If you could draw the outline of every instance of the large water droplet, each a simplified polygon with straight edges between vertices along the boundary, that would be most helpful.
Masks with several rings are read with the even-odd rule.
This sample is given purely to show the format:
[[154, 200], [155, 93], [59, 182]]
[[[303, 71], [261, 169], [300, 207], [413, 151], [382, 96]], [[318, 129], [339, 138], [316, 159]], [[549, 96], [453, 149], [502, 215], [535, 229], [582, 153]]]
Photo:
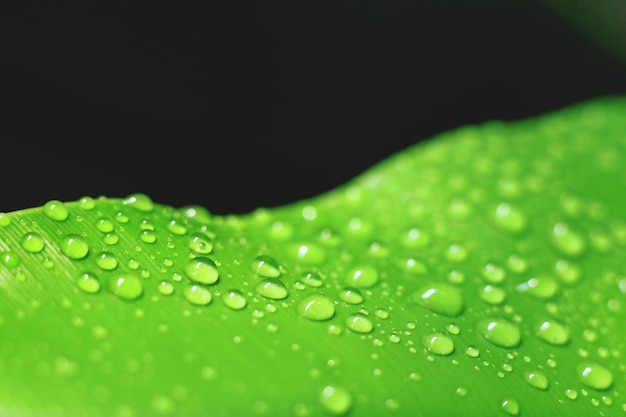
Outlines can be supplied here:
[[531, 386], [541, 390], [546, 390], [549, 384], [547, 376], [543, 372], [535, 370], [536, 371], [526, 371], [524, 374], [524, 378]]
[[455, 348], [454, 343], [451, 337], [445, 334], [441, 333], [433, 333], [426, 335], [422, 338], [422, 342], [425, 348], [430, 352], [439, 355], [449, 355], [453, 353]]
[[185, 273], [192, 281], [208, 285], [215, 284], [219, 278], [219, 273], [216, 264], [212, 259], [205, 257], [196, 257], [187, 264], [184, 269]]
[[345, 415], [349, 413], [353, 405], [353, 400], [350, 391], [343, 387], [335, 385], [328, 385], [322, 389], [320, 397], [320, 402], [325, 411], [333, 415]]
[[564, 255], [574, 257], [581, 255], [585, 250], [586, 246], [582, 236], [570, 228], [570, 226], [564, 223], [557, 223], [552, 230], [551, 241], [555, 248]]
[[208, 304], [212, 302], [213, 297], [211, 292], [208, 288], [198, 285], [193, 284], [185, 287], [183, 294], [186, 300], [195, 305], [203, 306]]
[[60, 247], [61, 252], [66, 256], [71, 259], [81, 259], [86, 257], [89, 251], [89, 247], [86, 240], [80, 236], [75, 234], [72, 234], [65, 237], [62, 241]]
[[257, 292], [264, 297], [277, 300], [287, 298], [288, 296], [288, 291], [284, 284], [279, 279], [273, 278], [268, 278], [258, 283], [256, 287]]
[[203, 233], [194, 233], [191, 237], [189, 243], [189, 248], [196, 253], [202, 255], [210, 254], [213, 250], [213, 243], [210, 237]]
[[354, 305], [362, 303], [365, 300], [362, 294], [357, 288], [351, 287], [344, 287], [339, 293], [339, 298], [346, 303]]
[[101, 287], [100, 283], [96, 276], [92, 274], [88, 273], [82, 273], [77, 280], [77, 284], [80, 289], [86, 292], [91, 294], [99, 292]]
[[113, 253], [104, 251], [98, 254], [96, 258], [96, 263], [100, 268], [104, 270], [109, 271], [116, 269], [118, 265], [117, 259]]
[[370, 333], [373, 329], [373, 324], [370, 320], [365, 314], [359, 313], [354, 313], [346, 318], [346, 327], [351, 330], [357, 333]]
[[613, 376], [611, 371], [607, 367], [595, 362], [588, 361], [582, 363], [577, 367], [577, 371], [580, 381], [587, 386], [599, 390], [605, 390], [610, 388], [613, 383]]
[[246, 307], [247, 301], [243, 293], [236, 289], [231, 289], [223, 294], [222, 299], [225, 305], [230, 308], [234, 310], [240, 310]]
[[251, 266], [253, 270], [258, 275], [262, 277], [269, 278], [278, 278], [281, 274], [279, 265], [277, 261], [272, 257], [268, 255], [260, 255], [255, 258], [252, 263]]
[[22, 248], [27, 251], [32, 253], [36, 253], [40, 252], [44, 249], [45, 245], [45, 241], [38, 233], [34, 232], [29, 232], [22, 237], [21, 244]]
[[109, 281], [111, 291], [120, 298], [127, 300], [134, 300], [142, 296], [143, 292], [143, 285], [141, 279], [134, 275], [128, 274], [118, 275]]
[[413, 293], [411, 296], [412, 301], [433, 312], [451, 317], [458, 316], [463, 311], [464, 305], [463, 299], [459, 290], [455, 287], [446, 283], [432, 283], [421, 288]]
[[145, 212], [149, 212], [153, 210], [154, 205], [152, 200], [146, 194], [138, 193], [133, 193], [123, 200], [123, 204], [130, 206], [134, 208], [139, 211]]
[[379, 273], [377, 269], [372, 266], [368, 265], [363, 265], [352, 269], [349, 271], [347, 279], [348, 285], [359, 288], [364, 288], [371, 287], [378, 283], [379, 277]]
[[312, 294], [305, 297], [298, 303], [297, 310], [301, 316], [310, 320], [319, 321], [329, 320], [335, 315], [335, 309], [333, 301], [324, 295], [320, 294]]
[[487, 340], [495, 345], [502, 347], [509, 348], [515, 347], [519, 345], [521, 341], [521, 335], [519, 327], [515, 324], [503, 318], [493, 318], [479, 321], [477, 328], [478, 332]]
[[69, 213], [64, 203], [58, 200], [51, 200], [46, 202], [43, 208], [43, 213], [48, 217], [53, 220], [58, 221], [65, 221], [69, 217]]
[[565, 345], [569, 340], [569, 333], [568, 329], [561, 324], [553, 320], [547, 320], [540, 323], [537, 329], [537, 334], [540, 338], [549, 343], [555, 345]]
[[516, 416], [520, 414], [520, 406], [517, 400], [511, 398], [507, 398], [502, 401], [501, 406], [502, 410], [506, 413], [510, 415]]

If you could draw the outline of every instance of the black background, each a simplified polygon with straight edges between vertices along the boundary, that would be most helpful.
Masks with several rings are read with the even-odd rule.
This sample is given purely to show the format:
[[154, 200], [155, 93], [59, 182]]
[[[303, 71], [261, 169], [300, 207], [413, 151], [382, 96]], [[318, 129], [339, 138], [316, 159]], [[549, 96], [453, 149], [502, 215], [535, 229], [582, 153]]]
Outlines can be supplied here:
[[177, 206], [200, 204], [216, 214], [246, 213], [260, 206], [270, 207], [317, 195], [355, 176], [387, 156], [441, 132], [464, 125], [493, 119], [508, 120], [526, 118], [588, 98], [626, 93], [626, 68], [555, 14], [530, 1], [483, 0], [477, 1], [251, 1], [187, 3], [180, 2], [115, 5], [109, 2], [86, 0], [78, 2], [7, 2], [0, 14], [0, 213], [41, 205], [52, 198], [70, 202], [84, 196], [124, 197], [135, 192], [147, 193], [155, 202]]

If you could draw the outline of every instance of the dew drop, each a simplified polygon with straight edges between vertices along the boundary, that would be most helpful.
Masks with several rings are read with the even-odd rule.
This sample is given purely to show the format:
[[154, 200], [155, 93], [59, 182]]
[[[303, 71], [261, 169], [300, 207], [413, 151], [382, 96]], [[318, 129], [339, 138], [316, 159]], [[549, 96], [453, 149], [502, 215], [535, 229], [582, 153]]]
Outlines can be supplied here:
[[296, 258], [305, 263], [310, 264], [319, 264], [324, 261], [326, 256], [326, 252], [318, 246], [314, 244], [310, 243], [304, 243], [300, 244], [292, 245], [292, 252]]
[[85, 258], [89, 252], [89, 248], [88, 244], [86, 240], [80, 236], [75, 234], [72, 234], [65, 237], [61, 243], [60, 248], [61, 252], [66, 256], [71, 259], [77, 260]]
[[267, 278], [278, 278], [281, 274], [279, 265], [277, 261], [272, 257], [268, 255], [260, 255], [255, 258], [252, 263], [251, 266], [254, 272], [259, 276]]
[[555, 265], [555, 269], [556, 273], [563, 283], [572, 284], [576, 282], [580, 279], [581, 273], [580, 269], [574, 264], [565, 260], [558, 260]]
[[320, 287], [324, 284], [323, 283], [321, 275], [317, 272], [307, 272], [301, 277], [300, 281], [304, 284], [310, 287]]
[[320, 396], [320, 402], [325, 411], [333, 415], [345, 415], [352, 409], [353, 403], [352, 395], [346, 388], [335, 385], [328, 385], [322, 389]]
[[535, 277], [531, 278], [527, 281], [522, 283], [517, 286], [517, 290], [531, 295], [543, 300], [548, 300], [554, 297], [559, 290], [559, 284], [555, 279], [543, 276], [544, 277]]
[[127, 274], [123, 275], [118, 275], [109, 281], [110, 285], [109, 286], [112, 292], [120, 298], [127, 300], [134, 300], [139, 298], [143, 293], [143, 285], [140, 278], [134, 275]]
[[88, 273], [83, 273], [78, 277], [77, 282], [78, 287], [82, 290], [87, 293], [93, 294], [99, 292], [101, 288], [100, 282], [95, 275]]
[[51, 200], [44, 204], [43, 210], [44, 214], [49, 218], [56, 221], [65, 221], [69, 217], [69, 213], [64, 203], [58, 200]]
[[510, 415], [516, 416], [520, 414], [520, 408], [519, 404], [517, 400], [511, 398], [507, 398], [502, 401], [501, 406], [502, 410], [506, 413]]
[[447, 356], [453, 353], [455, 348], [454, 342], [451, 337], [445, 334], [441, 333], [433, 333], [426, 335], [422, 338], [422, 342], [425, 348], [430, 352], [437, 355]]
[[222, 295], [222, 299], [225, 305], [230, 308], [234, 310], [240, 310], [246, 307], [247, 301], [243, 293], [236, 289], [231, 289], [226, 292]]
[[475, 347], [470, 345], [466, 348], [465, 353], [468, 356], [474, 358], [480, 356], [480, 352], [478, 348]]
[[542, 390], [546, 390], [549, 384], [547, 376], [543, 372], [539, 371], [526, 371], [524, 374], [524, 379], [533, 387]]
[[42, 251], [45, 246], [45, 242], [43, 238], [37, 233], [33, 232], [29, 232], [22, 237], [21, 244], [22, 248], [27, 251], [31, 253], [37, 253]]
[[537, 328], [537, 334], [540, 338], [549, 343], [553, 345], [565, 345], [569, 340], [570, 335], [568, 329], [561, 324], [555, 321], [551, 320], [546, 320], [539, 324]]
[[117, 259], [113, 253], [104, 251], [98, 254], [96, 258], [96, 263], [100, 268], [104, 270], [109, 271], [116, 269], [118, 265]]
[[417, 228], [410, 228], [406, 234], [403, 238], [402, 243], [406, 246], [412, 248], [420, 248], [425, 246], [429, 243], [430, 239], [428, 235], [421, 230]]
[[523, 212], [507, 203], [501, 203], [496, 208], [493, 216], [494, 224], [502, 231], [515, 234], [523, 231], [526, 229], [527, 223], [526, 217]]
[[167, 227], [168, 232], [169, 231], [173, 234], [179, 236], [185, 235], [187, 233], [187, 229], [185, 225], [181, 222], [176, 220], [177, 219], [173, 219], [171, 220], [170, 220], [166, 227]]
[[297, 312], [304, 318], [315, 321], [322, 321], [331, 319], [335, 314], [335, 309], [333, 301], [324, 295], [320, 294], [312, 294], [303, 298], [297, 305]]
[[581, 256], [585, 250], [585, 243], [581, 235], [574, 231], [566, 223], [557, 223], [552, 230], [551, 241], [555, 248], [564, 255], [571, 257]]
[[463, 299], [459, 290], [455, 287], [446, 283], [433, 283], [423, 287], [412, 293], [410, 300], [435, 313], [452, 317], [457, 316], [463, 311], [464, 305]]
[[158, 288], [159, 292], [164, 295], [171, 295], [174, 291], [174, 287], [172, 283], [166, 280], [163, 280], [159, 283]]
[[21, 260], [20, 256], [16, 253], [10, 251], [6, 251], [1, 253], [0, 261], [6, 266], [9, 268], [14, 268], [18, 266], [21, 262]]
[[580, 381], [587, 386], [599, 390], [605, 390], [610, 388], [613, 383], [613, 376], [611, 372], [607, 367], [595, 362], [583, 362], [577, 367], [577, 371]]
[[480, 293], [481, 299], [486, 302], [493, 305], [497, 305], [503, 303], [506, 299], [506, 292], [503, 288], [495, 286], [489, 285], [485, 285]]
[[212, 302], [213, 295], [208, 288], [198, 285], [193, 284], [185, 287], [183, 294], [186, 300], [192, 304], [202, 306], [207, 305]]
[[379, 273], [377, 269], [372, 266], [368, 265], [363, 265], [352, 269], [349, 271], [347, 279], [348, 285], [359, 288], [366, 288], [371, 287], [377, 284], [379, 279]]
[[506, 273], [505, 269], [500, 266], [493, 263], [489, 263], [481, 270], [482, 275], [486, 281], [492, 284], [498, 284], [503, 282], [506, 277]]
[[203, 255], [210, 254], [213, 250], [213, 243], [210, 237], [203, 233], [194, 233], [191, 237], [188, 245], [191, 250], [198, 254]]
[[10, 225], [11, 223], [11, 218], [6, 214], [8, 213], [0, 212], [0, 226], [2, 227], [6, 227]]
[[192, 219], [196, 221], [201, 224], [205, 225], [211, 222], [212, 216], [210, 212], [204, 207], [199, 205], [191, 205], [189, 206], [183, 207], [182, 211], [187, 218]]
[[448, 247], [446, 254], [446, 258], [450, 261], [455, 262], [461, 262], [467, 259], [467, 251], [464, 247], [459, 244], [453, 244]]
[[276, 300], [288, 298], [288, 291], [284, 284], [279, 279], [273, 278], [267, 278], [257, 284], [256, 289], [259, 294], [267, 298]]
[[512, 348], [518, 346], [521, 341], [521, 335], [519, 327], [515, 324], [503, 318], [494, 318], [479, 321], [477, 328], [478, 332], [488, 341], [497, 346], [508, 348]]
[[205, 257], [196, 257], [187, 264], [184, 269], [185, 274], [193, 281], [198, 283], [210, 285], [215, 283], [219, 280], [219, 275], [217, 267], [215, 263], [212, 259]]
[[157, 237], [156, 233], [152, 230], [146, 229], [147, 230], [142, 230], [140, 233], [140, 240], [146, 243], [150, 244], [156, 242], [157, 238]]
[[346, 322], [346, 327], [354, 332], [363, 334], [370, 333], [373, 329], [373, 324], [367, 316], [361, 313], [354, 313], [347, 317]]
[[355, 304], [360, 304], [365, 300], [362, 294], [357, 288], [353, 287], [344, 287], [339, 293], [339, 298], [343, 301], [348, 304], [357, 305]]
[[565, 395], [571, 400], [576, 400], [578, 397], [578, 393], [576, 390], [572, 389], [568, 389], [565, 391]]
[[123, 204], [130, 206], [140, 211], [145, 212], [149, 212], [153, 210], [154, 206], [153, 201], [147, 195], [140, 193], [133, 193], [123, 200]]

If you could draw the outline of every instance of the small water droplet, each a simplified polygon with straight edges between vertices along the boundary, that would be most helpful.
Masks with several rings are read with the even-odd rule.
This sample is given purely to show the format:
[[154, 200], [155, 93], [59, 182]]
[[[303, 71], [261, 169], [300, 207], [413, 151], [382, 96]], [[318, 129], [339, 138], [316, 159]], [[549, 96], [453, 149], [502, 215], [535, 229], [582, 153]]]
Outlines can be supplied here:
[[353, 402], [351, 393], [345, 387], [334, 385], [328, 385], [322, 389], [320, 397], [320, 402], [325, 411], [333, 415], [345, 415], [352, 410]]
[[610, 388], [613, 383], [613, 374], [608, 368], [596, 362], [587, 361], [582, 363], [577, 367], [577, 371], [580, 381], [587, 386], [599, 390], [605, 390]]
[[446, 253], [446, 257], [449, 261], [456, 262], [461, 262], [467, 259], [468, 254], [466, 249], [461, 245], [456, 243], [449, 246]]
[[549, 384], [547, 376], [541, 371], [533, 370], [535, 371], [526, 371], [524, 374], [524, 378], [531, 386], [541, 390], [546, 390]]
[[516, 416], [520, 414], [520, 408], [519, 404], [517, 400], [511, 398], [507, 398], [502, 401], [501, 406], [502, 410], [506, 413], [510, 415]]
[[490, 304], [496, 305], [501, 304], [506, 300], [506, 292], [503, 288], [495, 286], [489, 285], [485, 285], [480, 293], [481, 299], [486, 302]]
[[252, 263], [251, 266], [254, 272], [258, 275], [262, 277], [269, 278], [277, 278], [281, 275], [279, 263], [272, 257], [268, 255], [260, 255], [255, 258]]
[[147, 229], [140, 231], [140, 240], [144, 242], [144, 243], [148, 243], [150, 244], [156, 242], [157, 238], [157, 235], [153, 230]]
[[568, 389], [565, 391], [565, 395], [571, 400], [576, 400], [578, 397], [578, 393], [576, 390], [572, 389]]
[[1, 252], [1, 254], [0, 261], [9, 268], [14, 268], [18, 266], [21, 262], [21, 260], [20, 256], [16, 253], [9, 251]]
[[118, 275], [109, 281], [110, 285], [109, 286], [112, 292], [120, 298], [127, 300], [135, 300], [142, 296], [143, 292], [143, 285], [141, 279], [134, 275], [128, 274]]
[[339, 293], [339, 298], [343, 301], [348, 304], [357, 305], [355, 304], [360, 304], [364, 301], [364, 297], [358, 289], [353, 287], [344, 287]]
[[463, 311], [464, 303], [461, 293], [456, 287], [446, 283], [433, 283], [423, 287], [412, 293], [410, 300], [435, 313], [452, 317], [457, 316]]
[[515, 207], [514, 207], [507, 203], [501, 203], [496, 208], [493, 216], [494, 224], [502, 231], [514, 234], [519, 233], [525, 230], [527, 225], [527, 221], [526, 217], [522, 211]]
[[553, 320], [547, 320], [540, 323], [537, 329], [537, 334], [540, 338], [549, 343], [555, 345], [565, 345], [569, 340], [570, 335], [568, 329], [561, 324]]
[[6, 214], [8, 213], [0, 212], [0, 227], [6, 227], [10, 225], [11, 223], [11, 218]]
[[101, 287], [100, 283], [96, 276], [90, 273], [83, 273], [78, 277], [77, 282], [78, 287], [82, 290], [88, 293], [92, 294], [96, 293], [100, 291]]
[[231, 289], [226, 292], [222, 295], [222, 299], [225, 305], [230, 308], [234, 310], [240, 310], [246, 307], [247, 301], [243, 293], [239, 290], [235, 289]]
[[558, 260], [555, 265], [555, 269], [556, 273], [563, 283], [572, 284], [576, 282], [580, 279], [581, 272], [578, 266], [566, 260]]
[[511, 254], [507, 259], [507, 266], [510, 271], [517, 274], [521, 274], [527, 271], [528, 267], [528, 262], [523, 258], [519, 255], [515, 254]]
[[479, 321], [477, 328], [478, 332], [487, 340], [497, 346], [508, 348], [516, 347], [521, 343], [521, 335], [519, 327], [515, 324], [503, 318], [493, 318]]
[[69, 217], [69, 213], [64, 203], [58, 200], [51, 200], [46, 202], [43, 208], [44, 214], [49, 218], [56, 221], [65, 221]]
[[207, 288], [200, 285], [192, 284], [185, 287], [183, 294], [186, 300], [192, 304], [202, 306], [207, 305], [212, 302], [213, 297], [211, 291]]
[[186, 275], [193, 281], [198, 283], [210, 285], [216, 283], [219, 278], [219, 273], [215, 263], [212, 259], [205, 257], [197, 257], [193, 259], [186, 265], [184, 270]]
[[96, 258], [96, 263], [100, 268], [104, 270], [109, 271], [116, 269], [118, 265], [117, 259], [113, 253], [104, 251], [98, 254]]
[[478, 357], [480, 354], [480, 353], [479, 349], [471, 345], [466, 348], [465, 353], [468, 356], [474, 358]]
[[310, 294], [302, 299], [297, 306], [297, 312], [304, 318], [315, 321], [322, 321], [331, 319], [335, 314], [335, 309], [333, 301], [324, 295], [320, 294]]
[[500, 266], [493, 263], [487, 263], [481, 272], [484, 279], [488, 282], [492, 284], [497, 284], [501, 283], [505, 280], [506, 276], [506, 270]]
[[565, 223], [557, 223], [552, 230], [551, 241], [554, 247], [561, 253], [566, 256], [573, 257], [577, 257], [584, 253], [586, 247], [585, 242], [580, 234], [571, 229], [569, 225]]
[[405, 246], [412, 248], [420, 248], [425, 246], [429, 243], [430, 239], [428, 235], [418, 228], [411, 228], [407, 232], [402, 241]]
[[370, 333], [373, 329], [373, 324], [370, 320], [365, 314], [359, 313], [354, 313], [347, 317], [346, 322], [346, 327], [354, 332], [363, 334]]
[[154, 206], [153, 201], [146, 194], [138, 193], [133, 193], [123, 200], [123, 204], [130, 206], [140, 211], [145, 212], [149, 212], [153, 210]]
[[65, 237], [62, 241], [60, 247], [61, 252], [66, 256], [71, 259], [77, 260], [85, 258], [88, 254], [89, 250], [89, 246], [87, 242], [84, 238], [76, 234], [72, 234]]
[[21, 245], [23, 249], [31, 253], [36, 253], [40, 252], [44, 249], [45, 245], [45, 241], [38, 233], [34, 232], [29, 232], [24, 235], [21, 241]]
[[323, 284], [322, 277], [320, 273], [316, 272], [307, 272], [301, 277], [300, 281], [304, 284], [310, 287], [316, 287], [314, 288], [321, 287]]
[[174, 291], [174, 287], [172, 283], [166, 280], [163, 280], [159, 283], [158, 288], [159, 292], [164, 295], [171, 295]]
[[196, 253], [202, 255], [210, 254], [213, 250], [213, 243], [210, 237], [203, 233], [198, 232], [193, 234], [192, 235], [189, 242], [189, 248]]
[[379, 273], [377, 269], [372, 266], [368, 265], [364, 265], [357, 267], [350, 270], [347, 277], [348, 285], [359, 288], [366, 288], [371, 287], [377, 284], [379, 279]]
[[284, 284], [279, 279], [273, 278], [267, 278], [257, 284], [256, 289], [259, 294], [267, 298], [278, 300], [283, 299], [288, 297], [288, 291]]
[[424, 346], [428, 351], [437, 355], [442, 355], [444, 356], [452, 354], [454, 352], [455, 346], [453, 341], [451, 337], [445, 334], [441, 333], [433, 333], [426, 335], [422, 338], [422, 342]]
[[168, 231], [169, 231], [173, 234], [179, 236], [185, 235], [187, 233], [187, 229], [183, 222], [179, 221], [175, 219], [173, 219], [168, 222], [167, 226], [166, 226]]

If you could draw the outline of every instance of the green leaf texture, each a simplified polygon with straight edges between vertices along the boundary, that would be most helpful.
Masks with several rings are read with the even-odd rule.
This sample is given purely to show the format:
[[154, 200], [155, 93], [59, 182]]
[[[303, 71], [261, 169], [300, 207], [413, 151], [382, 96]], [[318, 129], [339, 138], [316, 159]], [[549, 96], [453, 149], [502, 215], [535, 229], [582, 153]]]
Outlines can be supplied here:
[[[118, 198], [88, 196], [74, 202], [50, 201], [45, 205], [0, 215], [0, 417], [305, 416], [625, 416], [626, 410], [626, 97], [603, 97], [531, 119], [512, 122], [494, 121], [446, 132], [397, 153], [327, 193], [280, 207], [259, 209], [244, 215], [212, 215], [208, 206], [171, 207], [140, 193]], [[196, 183], [198, 193], [210, 193], [210, 183]]]

